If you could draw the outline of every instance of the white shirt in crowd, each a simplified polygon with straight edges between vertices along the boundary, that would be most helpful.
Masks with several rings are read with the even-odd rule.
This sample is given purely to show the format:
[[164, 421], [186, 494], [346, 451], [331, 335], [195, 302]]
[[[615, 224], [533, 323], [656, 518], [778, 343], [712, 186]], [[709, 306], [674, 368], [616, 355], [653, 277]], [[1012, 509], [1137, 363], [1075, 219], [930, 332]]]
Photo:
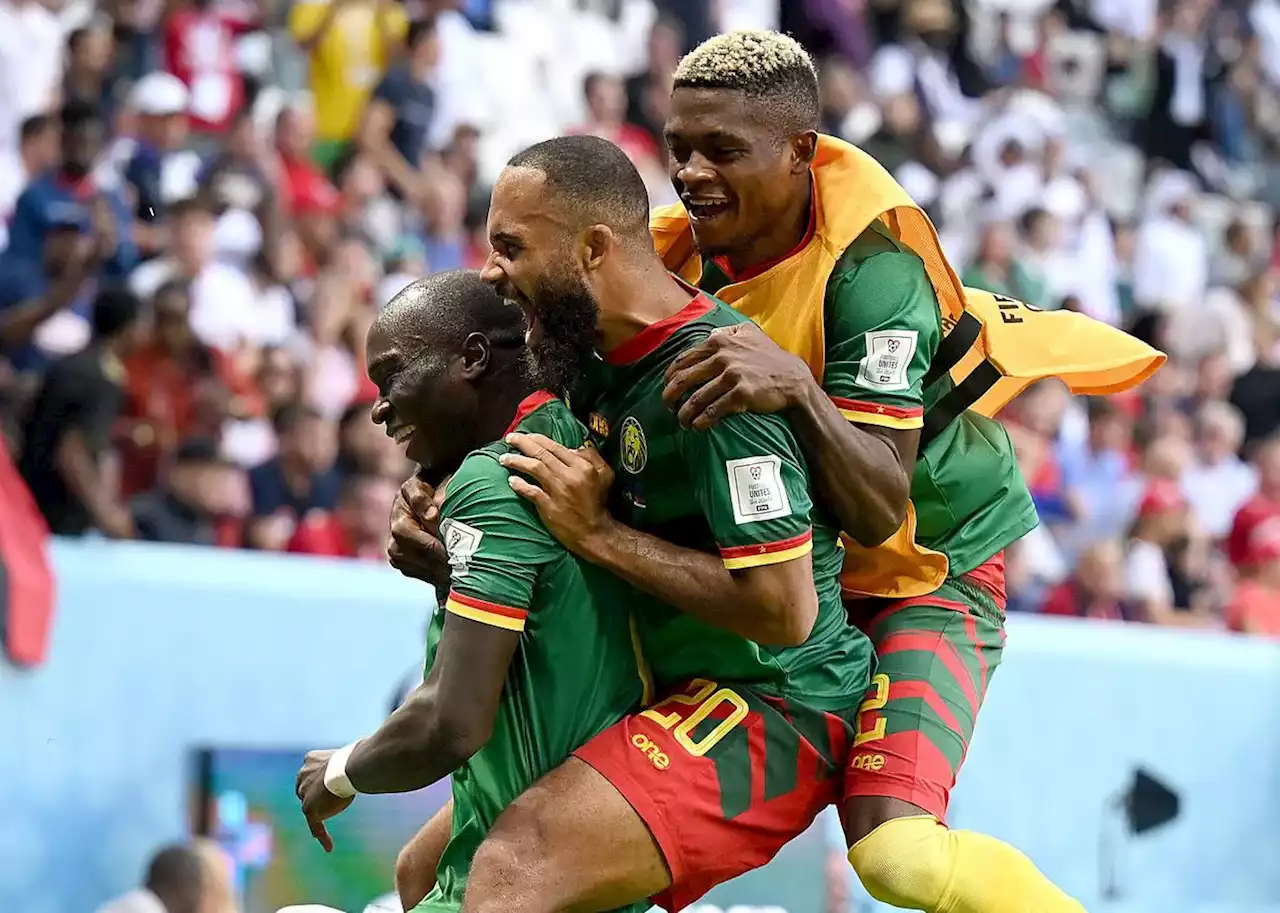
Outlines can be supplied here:
[[1203, 234], [1197, 227], [1182, 220], [1161, 214], [1148, 219], [1139, 229], [1135, 242], [1133, 273], [1133, 292], [1136, 304], [1144, 308], [1171, 311], [1198, 305], [1203, 299], [1208, 282], [1209, 266], [1209, 249]]
[[1198, 463], [1188, 468], [1183, 475], [1181, 484], [1198, 524], [1213, 539], [1223, 538], [1229, 533], [1235, 515], [1241, 506], [1254, 495], [1258, 483], [1256, 471], [1233, 454], [1213, 465]]
[[[279, 346], [289, 341], [296, 327], [292, 300], [283, 289], [272, 288], [259, 292], [245, 271], [216, 260], [206, 266], [191, 282], [189, 320], [193, 333], [205, 344], [224, 350], [233, 350], [246, 343], [258, 346]], [[129, 277], [130, 289], [144, 300], [151, 298], [163, 285], [178, 275], [178, 265], [172, 258], [162, 257], [140, 265]]]
[[1167, 606], [1172, 604], [1173, 594], [1166, 560], [1162, 549], [1156, 544], [1143, 540], [1136, 540], [1130, 545], [1125, 562], [1125, 582], [1127, 594], [1130, 599], [1146, 603], [1153, 603]]

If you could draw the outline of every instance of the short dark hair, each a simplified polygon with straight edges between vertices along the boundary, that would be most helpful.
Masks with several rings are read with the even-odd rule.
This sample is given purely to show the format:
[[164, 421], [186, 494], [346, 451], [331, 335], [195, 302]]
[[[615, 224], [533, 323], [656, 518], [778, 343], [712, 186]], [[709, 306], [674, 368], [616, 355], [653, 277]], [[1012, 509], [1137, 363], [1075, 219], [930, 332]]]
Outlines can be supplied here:
[[584, 76], [582, 86], [584, 98], [589, 98], [596, 86], [601, 80], [609, 78], [610, 74], [604, 72], [599, 70], [591, 70]]
[[436, 29], [436, 19], [434, 15], [428, 15], [410, 22], [406, 34], [406, 47], [412, 49], [416, 48], [419, 42], [425, 38], [435, 33]]
[[620, 148], [607, 140], [590, 135], [561, 136], [531, 146], [509, 159], [508, 167], [530, 168], [541, 173], [557, 199], [565, 203], [585, 223], [602, 222], [623, 236], [641, 234], [648, 238], [649, 198], [644, 182], [634, 165]]
[[277, 436], [283, 436], [293, 431], [305, 421], [324, 418], [322, 413], [312, 406], [303, 403], [291, 402], [279, 407], [272, 416], [272, 423]]
[[179, 445], [174, 456], [174, 464], [209, 464], [222, 462], [217, 443], [212, 438], [199, 436], [184, 439]]
[[169, 896], [176, 892], [189, 892], [199, 888], [204, 884], [205, 870], [199, 855], [190, 847], [175, 845], [163, 848], [152, 857], [145, 876], [145, 887], [158, 895]]
[[484, 334], [493, 345], [515, 348], [523, 347], [526, 328], [523, 312], [517, 307], [506, 302], [489, 286], [481, 280], [479, 272], [474, 270], [452, 270], [432, 275], [409, 284], [389, 302], [378, 317], [379, 322], [385, 322], [393, 336], [399, 339], [409, 339], [420, 349], [429, 343], [438, 343], [456, 349], [475, 331]]
[[215, 215], [215, 209], [207, 194], [197, 192], [193, 195], [175, 200], [165, 207], [165, 215], [175, 219], [192, 215], [206, 215], [212, 219]]
[[75, 129], [93, 123], [104, 123], [103, 118], [96, 108], [88, 102], [78, 99], [73, 99], [66, 102], [60, 110], [59, 117], [64, 130]]
[[126, 288], [112, 287], [99, 292], [93, 303], [92, 312], [92, 330], [94, 338], [112, 338], [135, 322], [141, 313], [141, 304], [138, 298]]
[[780, 133], [788, 135], [818, 128], [821, 120], [818, 77], [810, 56], [794, 38], [776, 31], [752, 29], [735, 31], [709, 38], [680, 60], [674, 75], [674, 88], [722, 89], [742, 92], [757, 102], [759, 108], [768, 111], [770, 121], [776, 123]]
[[35, 138], [40, 134], [52, 128], [55, 124], [55, 119], [51, 114], [42, 113], [30, 116], [23, 120], [20, 129], [20, 141], [25, 142]]

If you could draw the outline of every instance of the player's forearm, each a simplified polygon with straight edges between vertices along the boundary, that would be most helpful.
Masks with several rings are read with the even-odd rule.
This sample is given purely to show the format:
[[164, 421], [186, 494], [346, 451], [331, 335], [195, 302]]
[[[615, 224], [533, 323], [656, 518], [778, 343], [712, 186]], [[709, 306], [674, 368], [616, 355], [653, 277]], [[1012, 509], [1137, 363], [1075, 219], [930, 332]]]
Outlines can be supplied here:
[[910, 476], [904, 469], [899, 455], [888, 441], [858, 427], [846, 419], [816, 382], [807, 385], [788, 413], [807, 460], [819, 502], [839, 521], [842, 529], [861, 545], [871, 547], [881, 544], [894, 534], [905, 518], [910, 492]]
[[679, 610], [710, 624], [760, 643], [782, 645], [803, 642], [808, 630], [797, 632], [800, 626], [790, 612], [762, 604], [758, 593], [744, 578], [729, 571], [718, 556], [679, 546], [615, 522], [606, 533], [593, 538], [582, 557]]
[[389, 793], [410, 792], [430, 785], [447, 776], [468, 760], [483, 744], [488, 735], [475, 732], [459, 715], [445, 712], [434, 687], [430, 682], [420, 685], [374, 734], [360, 741], [347, 760], [346, 773], [358, 793]]

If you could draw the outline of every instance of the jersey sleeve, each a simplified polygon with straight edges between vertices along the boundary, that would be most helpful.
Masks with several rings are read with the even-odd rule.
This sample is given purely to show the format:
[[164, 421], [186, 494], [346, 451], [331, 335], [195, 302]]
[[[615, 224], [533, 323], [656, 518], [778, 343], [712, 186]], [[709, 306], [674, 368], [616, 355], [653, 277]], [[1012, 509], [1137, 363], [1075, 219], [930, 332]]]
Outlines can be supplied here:
[[869, 256], [828, 285], [826, 301], [826, 362], [822, 386], [845, 418], [852, 422], [896, 429], [917, 429], [923, 425], [923, 381], [941, 338], [941, 322], [936, 295], [922, 260], [910, 252], [887, 250]]
[[537, 579], [544, 567], [564, 554], [563, 547], [556, 543], [539, 519], [535, 508], [510, 490], [507, 471], [491, 457], [479, 453], [468, 458], [448, 484], [440, 528], [451, 568], [451, 589], [444, 609], [477, 622], [519, 632], [524, 629]]
[[807, 471], [791, 429], [779, 415], [733, 414], [706, 431], [680, 430], [677, 443], [687, 470], [694, 495], [711, 530], [726, 567], [733, 570], [780, 563], [801, 557], [812, 550], [811, 502]]

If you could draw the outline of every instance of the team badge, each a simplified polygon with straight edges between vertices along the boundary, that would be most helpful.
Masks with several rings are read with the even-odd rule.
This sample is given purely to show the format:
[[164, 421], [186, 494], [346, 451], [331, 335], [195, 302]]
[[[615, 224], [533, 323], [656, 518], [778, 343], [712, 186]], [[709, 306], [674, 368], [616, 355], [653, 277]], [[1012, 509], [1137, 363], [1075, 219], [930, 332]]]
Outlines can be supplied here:
[[624, 469], [630, 473], [637, 474], [643, 470], [647, 463], [647, 442], [642, 427], [636, 418], [628, 416], [622, 424], [620, 433], [621, 461]]

